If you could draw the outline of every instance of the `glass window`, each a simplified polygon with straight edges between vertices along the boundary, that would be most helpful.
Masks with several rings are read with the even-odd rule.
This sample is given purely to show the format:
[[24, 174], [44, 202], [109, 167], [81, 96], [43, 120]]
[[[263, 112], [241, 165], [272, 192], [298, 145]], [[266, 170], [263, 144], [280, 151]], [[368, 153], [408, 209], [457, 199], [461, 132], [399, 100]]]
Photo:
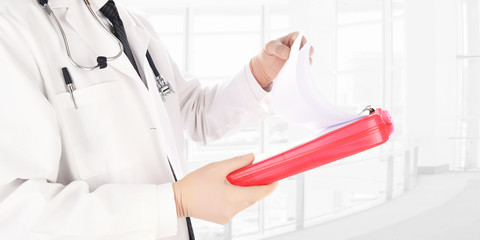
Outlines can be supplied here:
[[337, 43], [337, 49], [338, 67], [339, 71], [352, 70], [377, 69], [377, 71], [381, 71], [383, 67], [383, 32], [382, 25], [379, 21], [378, 23], [342, 27], [338, 30]]
[[160, 39], [167, 49], [173, 60], [176, 62], [180, 69], [185, 70], [186, 68], [186, 54], [185, 50], [186, 44], [186, 9], [171, 8], [167, 8], [160, 11], [156, 11], [150, 15], [149, 19], [152, 25], [160, 37]]
[[337, 0], [337, 12], [338, 16], [337, 20], [339, 25], [352, 24], [356, 24], [364, 22], [370, 22], [375, 21], [380, 22], [383, 17], [383, 0]]
[[478, 139], [480, 124], [479, 118], [480, 114], [477, 104], [480, 100], [478, 93], [480, 90], [480, 85], [478, 80], [480, 76], [480, 1], [476, 0], [463, 0], [459, 3], [460, 29], [459, 39], [460, 45], [458, 63], [458, 76], [460, 85], [457, 94], [462, 97], [458, 104], [457, 119], [456, 125], [458, 138], [456, 141], [456, 159], [453, 163], [452, 168], [461, 170], [470, 169], [476, 169], [480, 164], [478, 157], [480, 146], [480, 142]]
[[[153, 15], [151, 21], [173, 58], [181, 68], [199, 77], [203, 85], [207, 86], [225, 81], [242, 69], [263, 46], [264, 42], [289, 33], [291, 25], [299, 22], [299, 9], [292, 10], [292, 3], [288, 1], [276, 4], [254, 3], [238, 6], [214, 6], [212, 2], [204, 6], [198, 3], [191, 7], [171, 4], [166, 8], [161, 8], [152, 3], [144, 4], [156, 7], [142, 6]], [[348, 112], [357, 112], [367, 105], [380, 106], [384, 105], [385, 86], [392, 85], [393, 110], [395, 118], [404, 117], [405, 89], [405, 72], [404, 65], [405, 55], [403, 26], [404, 0], [332, 0], [335, 21], [311, 26], [313, 35], [328, 28], [333, 32], [331, 41], [321, 43], [332, 50], [332, 68], [327, 70], [336, 74], [331, 92], [338, 106]], [[384, 152], [383, 146], [354, 156], [335, 164], [309, 171], [300, 177], [292, 177], [282, 181], [276, 192], [262, 202], [256, 204], [237, 215], [228, 227], [193, 219], [197, 239], [256, 239], [295, 230], [297, 222], [305, 221], [307, 226], [340, 216], [344, 212], [353, 211], [385, 197], [387, 174], [385, 157], [372, 157]], [[316, 133], [306, 128], [289, 124], [276, 117], [271, 117], [257, 124], [204, 146], [187, 141], [188, 170], [193, 171], [209, 162], [222, 160], [252, 151], [261, 159], [264, 153], [275, 153], [289, 148], [293, 143], [311, 136]], [[401, 163], [394, 165], [394, 190], [402, 190], [404, 169]], [[391, 53], [393, 62], [390, 83], [385, 79], [386, 72], [385, 53]], [[392, 43], [384, 44], [386, 28], [391, 27]], [[392, 13], [385, 12], [385, 1], [391, 1]], [[384, 17], [387, 13], [391, 15], [393, 23], [385, 23]], [[397, 121], [395, 130], [403, 129], [402, 121]], [[299, 219], [302, 213], [297, 212], [303, 204], [303, 219]]]
[[383, 106], [383, 72], [380, 70], [376, 71], [374, 70], [364, 70], [362, 71], [355, 71], [339, 74], [337, 77], [337, 104], [344, 106], [346, 110], [350, 110], [350, 112], [357, 112], [367, 105], [378, 106]]
[[185, 46], [186, 42], [185, 41], [185, 37], [182, 35], [172, 35], [164, 34], [166, 35], [161, 35], [161, 40], [166, 47], [171, 57], [179, 67], [182, 71], [186, 69], [186, 59]]
[[201, 77], [218, 76], [228, 78], [241, 70], [260, 49], [261, 38], [259, 33], [237, 34], [220, 34], [198, 35], [193, 36], [192, 64], [192, 68], [191, 72], [197, 76]]
[[393, 0], [392, 3], [392, 16], [395, 18], [399, 17], [403, 17], [404, 15], [405, 9], [405, 5], [404, 0]]
[[260, 232], [259, 225], [259, 203], [257, 203], [252, 206], [239, 213], [233, 220], [231, 224], [232, 226], [232, 237], [234, 238], [243, 236]]
[[194, 32], [197, 33], [221, 33], [244, 32], [259, 32], [261, 29], [261, 7], [253, 7], [240, 6], [236, 7], [223, 7], [220, 9], [210, 8], [212, 7], [204, 8], [194, 8], [193, 24]]
[[270, 18], [269, 19], [269, 24], [270, 22], [269, 30], [272, 31], [286, 31], [290, 23], [289, 8], [287, 5], [283, 4], [281, 5], [276, 5], [268, 6], [268, 10], [269, 16], [265, 16]]
[[296, 220], [296, 210], [297, 202], [296, 204], [297, 196], [296, 192], [297, 188], [297, 184], [296, 177], [291, 177], [281, 182], [275, 192], [265, 200], [265, 215], [266, 221], [265, 228], [268, 230], [273, 230], [293, 224], [295, 224]]
[[160, 33], [177, 34], [184, 34], [186, 26], [185, 11], [187, 10], [181, 9], [171, 9], [168, 11], [166, 10], [161, 12], [157, 12], [149, 17], [150, 21], [153, 25], [156, 31]]
[[480, 39], [479, 34], [480, 36], [480, 18], [479, 14], [480, 10], [480, 4], [478, 0], [463, 0], [462, 9], [463, 15], [462, 13], [463, 19], [463, 50], [465, 55], [480, 55], [480, 45], [478, 40]]
[[225, 238], [225, 229], [223, 225], [216, 224], [201, 220], [193, 218], [192, 219], [192, 225], [194, 228], [195, 238], [201, 240], [224, 240]]
[[393, 67], [399, 69], [397, 68], [402, 68], [404, 67], [405, 59], [405, 43], [404, 22], [402, 18], [397, 18], [397, 19], [393, 21], [393, 32], [392, 36], [393, 40], [393, 47], [392, 45], [393, 51]]
[[380, 199], [385, 196], [386, 182], [386, 163], [385, 159], [378, 158], [368, 159], [366, 153], [361, 153], [363, 154], [350, 157], [334, 164], [325, 166], [311, 171], [306, 174], [305, 194], [305, 209], [305, 218], [307, 226], [327, 220], [335, 215], [369, 203], [374, 200]]

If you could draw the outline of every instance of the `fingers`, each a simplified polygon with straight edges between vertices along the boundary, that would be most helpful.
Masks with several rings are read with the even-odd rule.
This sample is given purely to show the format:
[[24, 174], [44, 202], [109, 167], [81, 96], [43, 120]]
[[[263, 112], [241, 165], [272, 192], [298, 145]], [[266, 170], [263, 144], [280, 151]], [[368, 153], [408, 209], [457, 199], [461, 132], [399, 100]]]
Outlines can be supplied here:
[[293, 32], [289, 33], [289, 34], [285, 36], [280, 39], [282, 43], [288, 46], [289, 47], [291, 47], [298, 36], [299, 34], [299, 32]]
[[238, 187], [238, 191], [243, 195], [241, 196], [247, 196], [250, 200], [255, 202], [264, 198], [271, 194], [277, 187], [279, 183], [275, 182], [268, 185], [257, 186], [247, 187]]
[[227, 174], [228, 174], [238, 169], [249, 165], [253, 162], [254, 158], [254, 154], [250, 153], [245, 155], [235, 157], [230, 159], [218, 162], [217, 163], [221, 170]]
[[[279, 39], [268, 42], [265, 46], [264, 50], [266, 55], [274, 55], [284, 60], [288, 59], [291, 47], [298, 36], [300, 32], [293, 32]], [[307, 39], [303, 36], [302, 35], [301, 45], [300, 49], [301, 48], [307, 43]], [[310, 49], [310, 56], [312, 56], [314, 52], [314, 48], [312, 46]]]
[[303, 36], [302, 35], [301, 46], [300, 44], [300, 49], [307, 43], [307, 39]]
[[[289, 47], [291, 47], [292, 46], [294, 42], [297, 38], [299, 34], [299, 32], [293, 32], [279, 39], [282, 43]], [[302, 36], [301, 44], [300, 48], [302, 48], [307, 42], [307, 38], [306, 40], [305, 36]]]
[[313, 61], [312, 57], [314, 53], [314, 51], [315, 51], [313, 46], [310, 47], [309, 58], [309, 62], [311, 66], [313, 62]]

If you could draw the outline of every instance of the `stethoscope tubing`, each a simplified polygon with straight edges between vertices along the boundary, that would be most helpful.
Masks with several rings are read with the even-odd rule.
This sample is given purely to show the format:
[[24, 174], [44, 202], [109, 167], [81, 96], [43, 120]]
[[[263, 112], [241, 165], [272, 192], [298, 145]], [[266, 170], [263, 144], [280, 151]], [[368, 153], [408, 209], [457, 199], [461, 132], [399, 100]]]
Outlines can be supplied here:
[[48, 3], [48, 0], [38, 0], [39, 4], [43, 7], [49, 17], [50, 16], [52, 18], [60, 31], [68, 58], [72, 65], [80, 69], [90, 71], [99, 68], [105, 68], [108, 61], [114, 60], [118, 58], [122, 55], [124, 49], [122, 43], [113, 35], [105, 24], [100, 20], [98, 16], [93, 10], [88, 0], [83, 0], [88, 9], [90, 13], [105, 32], [109, 36], [116, 41], [119, 47], [119, 51], [116, 55], [108, 57], [101, 56], [97, 58], [97, 65], [93, 66], [85, 66], [75, 61], [72, 55], [70, 48], [69, 43], [64, 30], [61, 24], [53, 11]]
[[[83, 0], [88, 9], [90, 13], [95, 19], [96, 21], [107, 34], [118, 43], [119, 47], [119, 51], [116, 55], [111, 57], [107, 57], [101, 56], [97, 57], [97, 66], [84, 66], [75, 61], [72, 56], [70, 48], [69, 43], [64, 30], [61, 24], [49, 5], [47, 0], [38, 0], [38, 3], [43, 7], [47, 14], [49, 16], [53, 19], [58, 28], [59, 29], [63, 39], [66, 52], [69, 60], [72, 65], [77, 68], [89, 71], [99, 68], [102, 69], [107, 67], [107, 62], [114, 60], [120, 57], [123, 53], [124, 47], [120, 40], [114, 35], [110, 31], [106, 25], [102, 22], [98, 16], [93, 10], [88, 0]], [[157, 87], [161, 95], [163, 101], [165, 101], [165, 97], [170, 94], [175, 93], [169, 82], [164, 79], [158, 71], [152, 58], [148, 50], [146, 56], [153, 72], [155, 76]], [[66, 85], [71, 89], [69, 90], [72, 94], [72, 98], [74, 98], [73, 93], [75, 87], [71, 81], [66, 81], [71, 78], [68, 72], [64, 67], [64, 78], [67, 74], [69, 76], [65, 78], [66, 82]]]

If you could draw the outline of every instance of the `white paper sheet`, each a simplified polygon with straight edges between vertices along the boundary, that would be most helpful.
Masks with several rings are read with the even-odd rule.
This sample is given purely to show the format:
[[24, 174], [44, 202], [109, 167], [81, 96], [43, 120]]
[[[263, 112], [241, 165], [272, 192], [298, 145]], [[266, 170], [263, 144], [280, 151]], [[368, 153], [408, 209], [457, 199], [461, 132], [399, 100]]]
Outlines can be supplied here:
[[291, 47], [290, 56], [274, 81], [271, 93], [272, 105], [273, 109], [277, 115], [286, 121], [294, 124], [301, 125], [314, 129], [320, 130], [354, 120], [364, 116], [346, 113], [340, 110], [328, 102], [322, 96], [320, 92], [315, 85], [311, 73], [309, 59], [310, 43], [306, 43], [301, 50], [300, 45], [302, 36], [301, 32]]

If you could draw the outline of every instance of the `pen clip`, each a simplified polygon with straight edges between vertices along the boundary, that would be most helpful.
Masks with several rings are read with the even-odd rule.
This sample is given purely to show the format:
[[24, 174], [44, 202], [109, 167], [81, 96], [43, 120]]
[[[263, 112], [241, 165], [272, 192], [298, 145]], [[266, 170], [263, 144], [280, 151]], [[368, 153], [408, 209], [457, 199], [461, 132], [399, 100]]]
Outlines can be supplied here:
[[76, 90], [75, 86], [73, 82], [70, 74], [67, 68], [65, 67], [61, 69], [63, 70], [62, 71], [66, 87], [68, 92], [71, 94], [72, 100], [74, 104], [75, 109], [78, 109], [74, 95], [74, 91]]

